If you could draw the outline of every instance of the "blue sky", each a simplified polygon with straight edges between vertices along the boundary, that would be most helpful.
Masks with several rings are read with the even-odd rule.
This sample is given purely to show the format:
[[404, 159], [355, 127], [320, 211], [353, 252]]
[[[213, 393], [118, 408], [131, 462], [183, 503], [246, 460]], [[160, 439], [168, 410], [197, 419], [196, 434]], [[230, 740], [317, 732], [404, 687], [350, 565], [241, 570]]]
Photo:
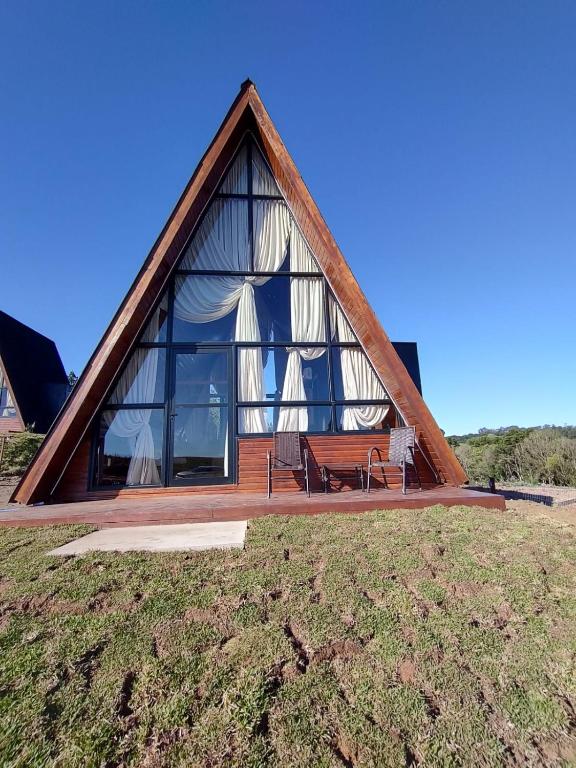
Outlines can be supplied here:
[[419, 341], [424, 395], [440, 426], [450, 434], [505, 424], [576, 423], [576, 5], [571, 2], [476, 2], [399, 0], [395, 2], [112, 2], [0, 1], [0, 308], [56, 340], [66, 367], [80, 372], [124, 295], [245, 77], [251, 77], [352, 269], [392, 339]]

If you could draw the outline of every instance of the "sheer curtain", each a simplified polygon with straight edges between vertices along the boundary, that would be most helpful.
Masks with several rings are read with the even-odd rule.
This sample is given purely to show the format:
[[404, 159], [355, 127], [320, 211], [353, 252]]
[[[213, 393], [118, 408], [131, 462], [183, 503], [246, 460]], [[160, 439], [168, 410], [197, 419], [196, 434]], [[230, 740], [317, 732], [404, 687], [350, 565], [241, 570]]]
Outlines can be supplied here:
[[[235, 340], [245, 342], [261, 342], [253, 288], [267, 282], [271, 276], [246, 276], [236, 275], [177, 277], [174, 310], [177, 317], [188, 322], [203, 323], [222, 318], [237, 307]], [[246, 201], [237, 200], [222, 200], [213, 203], [206, 216], [183, 261], [183, 268], [235, 271], [251, 271], [248, 235], [248, 214]], [[290, 225], [290, 215], [283, 201], [264, 200], [253, 203], [254, 271], [277, 272], [285, 259]], [[264, 401], [262, 352], [260, 348], [239, 349], [238, 400]], [[267, 431], [265, 408], [240, 409], [240, 432], [262, 433]]]
[[[314, 344], [326, 342], [323, 284], [321, 279], [297, 277], [291, 277], [290, 283], [292, 341]], [[287, 347], [288, 358], [282, 393], [282, 401], [287, 402], [306, 399], [302, 370], [302, 360], [314, 360], [325, 354], [326, 347]], [[290, 242], [291, 272], [318, 272], [318, 268], [304, 239], [293, 223]], [[308, 431], [308, 410], [306, 406], [294, 407], [281, 407], [277, 427], [278, 431]]]
[[13, 417], [16, 413], [12, 397], [7, 382], [1, 369], [0, 370], [0, 393], [5, 392], [4, 398], [4, 402], [0, 402], [0, 417]]
[[[340, 355], [342, 379], [345, 400], [364, 400], [383, 399], [387, 396], [384, 388], [374, 372], [363, 350], [356, 348], [340, 347]], [[388, 413], [390, 406], [386, 405], [364, 405], [360, 406], [344, 406], [341, 425], [342, 430], [356, 430], [374, 427], [381, 423]], [[357, 339], [349, 325], [340, 308], [331, 297], [330, 302], [330, 311], [333, 335], [338, 341], [357, 343]]]
[[[115, 411], [103, 411], [103, 418], [110, 431], [117, 437], [130, 439], [132, 446], [132, 454], [127, 475], [126, 485], [143, 485], [160, 483], [160, 478], [155, 458], [155, 447], [152, 431], [149, 424], [152, 413], [151, 409], [128, 409]], [[110, 399], [109, 404], [125, 405], [154, 402], [157, 377], [159, 349], [137, 349], [130, 359]]]

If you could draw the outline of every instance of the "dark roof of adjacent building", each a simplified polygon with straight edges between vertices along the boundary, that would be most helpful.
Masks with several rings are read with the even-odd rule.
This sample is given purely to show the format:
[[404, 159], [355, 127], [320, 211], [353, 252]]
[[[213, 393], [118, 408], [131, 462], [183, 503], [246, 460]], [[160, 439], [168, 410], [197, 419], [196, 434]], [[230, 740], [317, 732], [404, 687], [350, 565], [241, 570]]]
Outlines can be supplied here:
[[403, 363], [418, 391], [422, 396], [422, 390], [418, 351], [416, 342], [391, 342], [394, 348]]
[[64, 403], [68, 390], [68, 379], [56, 346], [53, 341], [17, 320], [4, 312], [0, 311], [0, 358], [11, 388], [16, 406], [25, 425], [33, 427], [34, 431], [42, 433], [47, 431]]

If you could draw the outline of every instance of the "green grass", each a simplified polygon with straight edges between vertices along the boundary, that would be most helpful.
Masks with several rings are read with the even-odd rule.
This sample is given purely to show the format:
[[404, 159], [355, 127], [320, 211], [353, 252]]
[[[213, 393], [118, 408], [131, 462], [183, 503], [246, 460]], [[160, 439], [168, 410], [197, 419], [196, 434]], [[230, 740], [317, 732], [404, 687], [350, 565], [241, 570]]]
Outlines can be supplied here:
[[272, 517], [251, 522], [245, 551], [158, 555], [99, 553], [80, 558], [56, 559], [43, 553], [88, 528], [0, 529], [0, 766], [13, 766], [299, 766], [446, 766], [571, 765], [576, 761], [576, 540], [568, 526], [490, 510], [436, 507], [425, 511], [377, 512], [354, 516]]

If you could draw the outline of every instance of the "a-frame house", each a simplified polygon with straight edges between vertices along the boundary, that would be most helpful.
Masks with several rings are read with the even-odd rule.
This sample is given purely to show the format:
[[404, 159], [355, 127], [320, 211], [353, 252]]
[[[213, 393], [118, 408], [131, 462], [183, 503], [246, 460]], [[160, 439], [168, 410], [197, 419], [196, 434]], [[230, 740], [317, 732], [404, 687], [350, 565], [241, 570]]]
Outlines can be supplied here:
[[246, 81], [43, 445], [14, 494], [21, 503], [100, 499], [158, 494], [264, 492], [266, 485], [266, 454], [273, 431], [298, 431], [305, 436], [313, 466], [336, 460], [366, 460], [367, 450], [376, 445], [386, 455], [390, 426], [414, 425], [418, 441], [417, 460], [424, 483], [458, 486], [467, 479], [418, 390], [359, 287], [265, 109], [253, 83]]
[[69, 390], [68, 379], [55, 343], [50, 339], [0, 310], [0, 435], [23, 431], [28, 428], [42, 434], [47, 431], [55, 419], [65, 400]]

